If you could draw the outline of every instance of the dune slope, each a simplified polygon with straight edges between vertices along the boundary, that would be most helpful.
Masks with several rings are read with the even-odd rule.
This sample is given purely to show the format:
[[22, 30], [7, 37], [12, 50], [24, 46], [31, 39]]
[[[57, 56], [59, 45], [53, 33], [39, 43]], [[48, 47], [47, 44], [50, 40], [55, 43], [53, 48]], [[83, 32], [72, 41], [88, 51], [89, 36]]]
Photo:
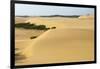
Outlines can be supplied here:
[[90, 61], [94, 60], [94, 39], [93, 30], [89, 29], [56, 29], [54, 30], [49, 30], [37, 38], [32, 42], [31, 46], [28, 46], [25, 50], [24, 48], [23, 53], [27, 58], [28, 59], [22, 62], [24, 63], [17, 63], [16, 65], [35, 64], [39, 64], [52, 63], [70, 62], [88, 61]]

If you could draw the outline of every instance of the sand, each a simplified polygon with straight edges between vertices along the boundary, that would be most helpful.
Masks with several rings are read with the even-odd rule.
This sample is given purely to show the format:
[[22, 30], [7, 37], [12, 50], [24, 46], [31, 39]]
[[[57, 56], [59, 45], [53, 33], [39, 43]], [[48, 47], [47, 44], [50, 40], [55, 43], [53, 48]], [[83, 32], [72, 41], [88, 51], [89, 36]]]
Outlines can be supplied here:
[[19, 28], [21, 29], [17, 28], [16, 27], [15, 34], [15, 39], [18, 40], [25, 40], [30, 39], [31, 36], [38, 36], [42, 34], [42, 33], [46, 31], [40, 30], [33, 30], [23, 29]]
[[20, 52], [24, 50], [26, 48], [31, 45], [34, 39], [30, 39], [30, 37], [35, 36], [39, 36], [46, 31], [41, 30], [43, 31], [39, 30], [30, 30], [18, 28], [14, 28], [16, 29], [15, 32], [15, 45], [16, 47], [14, 48], [20, 49], [15, 52]]
[[[56, 28], [57, 29], [52, 29], [45, 32], [40, 33], [39, 31], [36, 31], [35, 30], [33, 34], [29, 29], [29, 31], [25, 30], [24, 31], [20, 29], [16, 29], [17, 33], [16, 34], [16, 42], [15, 46], [21, 50], [17, 50], [16, 52], [18, 52], [25, 56], [26, 57], [25, 59], [15, 63], [17, 64], [15, 65], [22, 65], [39, 64], [56, 63], [68, 62], [72, 62], [89, 61], [93, 61], [94, 59], [94, 19], [92, 18], [73, 18], [55, 17], [50, 18], [44, 17], [37, 17], [35, 18], [31, 18], [24, 22], [29, 22], [39, 24], [43, 24], [49, 27], [55, 26]], [[40, 34], [42, 34], [37, 37], [38, 38], [32, 39], [27, 38], [29, 37], [35, 34], [35, 36], [37, 32]], [[24, 32], [25, 34], [23, 37]], [[26, 34], [27, 32], [27, 36]]]
[[48, 26], [46, 27], [50, 27], [63, 28], [89, 28], [93, 29], [94, 25], [94, 20], [92, 16], [84, 16], [84, 19], [83, 17], [82, 19], [83, 16], [80, 16], [80, 18], [69, 18], [65, 17], [67, 18], [63, 17], [32, 17], [28, 20], [24, 22], [28, 23], [27, 22], [38, 24], [42, 24]]
[[30, 18], [28, 17], [15, 17], [15, 22], [18, 23], [25, 23], [25, 21], [26, 21]]

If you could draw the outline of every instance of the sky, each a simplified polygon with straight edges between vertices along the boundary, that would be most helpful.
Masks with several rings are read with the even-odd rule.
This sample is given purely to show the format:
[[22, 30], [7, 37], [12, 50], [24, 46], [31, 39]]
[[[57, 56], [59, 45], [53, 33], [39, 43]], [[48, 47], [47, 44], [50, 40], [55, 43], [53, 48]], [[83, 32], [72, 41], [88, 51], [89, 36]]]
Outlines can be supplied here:
[[15, 4], [15, 16], [25, 16], [23, 15], [30, 16], [42, 16], [55, 15], [81, 15], [94, 14], [94, 8], [89, 8], [75, 7], [69, 7], [59, 6], [55, 6], [41, 5], [36, 5], [22, 4]]

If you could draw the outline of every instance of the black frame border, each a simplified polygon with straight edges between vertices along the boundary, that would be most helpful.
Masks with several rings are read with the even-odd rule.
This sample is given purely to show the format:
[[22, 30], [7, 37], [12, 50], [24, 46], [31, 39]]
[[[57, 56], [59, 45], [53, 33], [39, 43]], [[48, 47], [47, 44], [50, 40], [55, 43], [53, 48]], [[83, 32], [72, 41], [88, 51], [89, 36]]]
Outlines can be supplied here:
[[[11, 51], [10, 49], [10, 56], [11, 54], [10, 58], [11, 62], [10, 63], [10, 67], [11, 69], [20, 68], [24, 68], [39, 67], [43, 67], [54, 66], [69, 65], [73, 65], [88, 64], [92, 64], [97, 62], [97, 54], [96, 56], [97, 52], [96, 53], [97, 49], [96, 48], [97, 44], [97, 40], [96, 42], [97, 38], [96, 36], [97, 36], [96, 32], [97, 34], [96, 22], [97, 24], [97, 9], [96, 5], [88, 5], [74, 4], [59, 3], [42, 2], [30, 1], [21, 1], [11, 0], [10, 5], [10, 33], [11, 31], [10, 36], [10, 40], [11, 48], [10, 46]], [[40, 64], [30, 65], [25, 65], [15, 66], [15, 24], [14, 26], [15, 22], [15, 3], [22, 4], [31, 4], [42, 5], [57, 6], [61, 6], [65, 7], [63, 6], [67, 7], [65, 6], [76, 7], [90, 8], [94, 8], [95, 13], [94, 11], [95, 18], [93, 19], [95, 19], [94, 22], [94, 61], [90, 61], [76, 62], [61, 63], [44, 64]]]

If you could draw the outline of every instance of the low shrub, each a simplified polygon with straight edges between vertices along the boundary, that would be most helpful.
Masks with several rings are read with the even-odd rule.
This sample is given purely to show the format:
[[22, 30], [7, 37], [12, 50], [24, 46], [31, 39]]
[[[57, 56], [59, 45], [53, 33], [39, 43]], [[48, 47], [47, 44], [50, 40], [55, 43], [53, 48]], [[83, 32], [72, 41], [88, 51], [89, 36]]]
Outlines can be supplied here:
[[51, 27], [51, 29], [56, 29], [56, 27]]
[[36, 36], [31, 36], [30, 39], [34, 39], [38, 37]]

